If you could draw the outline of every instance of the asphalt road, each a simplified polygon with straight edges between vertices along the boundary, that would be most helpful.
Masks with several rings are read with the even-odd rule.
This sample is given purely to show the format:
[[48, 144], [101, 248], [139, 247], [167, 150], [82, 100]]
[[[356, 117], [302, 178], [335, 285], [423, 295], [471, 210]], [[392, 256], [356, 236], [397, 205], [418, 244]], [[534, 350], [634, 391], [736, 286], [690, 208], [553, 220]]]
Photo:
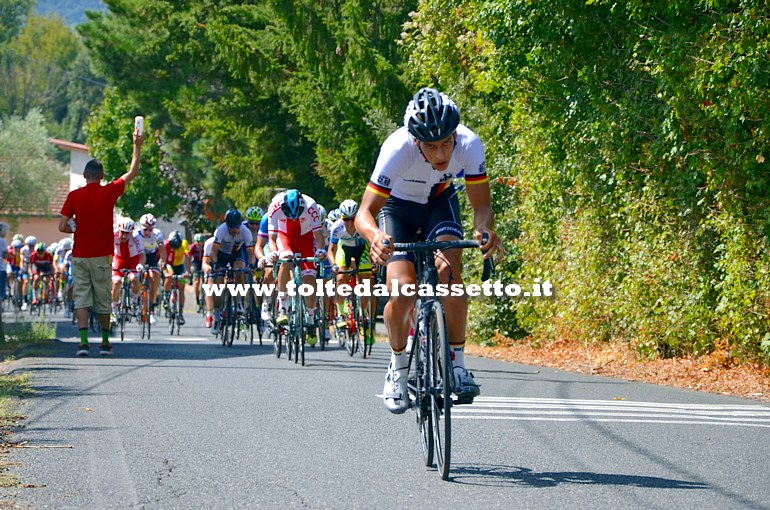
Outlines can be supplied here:
[[57, 342], [48, 354], [17, 360], [15, 370], [30, 372], [34, 394], [21, 405], [26, 425], [11, 439], [31, 447], [11, 449], [10, 459], [25, 488], [0, 489], [0, 498], [30, 508], [180, 508], [631, 508], [770, 509], [770, 488], [765, 470], [770, 456], [770, 407], [746, 400], [474, 358], [466, 363], [482, 385], [482, 396], [472, 405], [453, 408], [453, 468], [448, 483], [423, 465], [414, 413], [390, 415], [375, 396], [381, 392], [389, 352], [385, 343], [377, 343], [371, 359], [352, 358], [333, 344], [328, 351], [307, 350], [305, 368], [274, 357], [271, 346], [237, 344], [227, 349], [213, 339], [199, 317], [190, 314], [180, 336], [171, 338], [154, 329], [152, 341], [140, 341], [132, 324], [128, 341], [114, 341], [114, 357], [75, 358], [76, 329], [60, 322]]

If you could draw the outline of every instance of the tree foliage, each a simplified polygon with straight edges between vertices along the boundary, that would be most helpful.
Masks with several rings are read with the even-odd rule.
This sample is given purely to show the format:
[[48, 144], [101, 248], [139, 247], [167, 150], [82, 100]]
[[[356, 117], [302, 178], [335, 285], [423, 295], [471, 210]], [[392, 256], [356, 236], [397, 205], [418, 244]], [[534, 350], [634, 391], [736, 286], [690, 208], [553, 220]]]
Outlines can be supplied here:
[[[114, 91], [108, 91], [100, 108], [93, 112], [85, 128], [88, 135], [90, 154], [102, 162], [106, 180], [111, 181], [121, 176], [128, 170], [131, 160], [133, 148], [132, 136], [134, 125], [133, 119], [137, 113], [136, 104]], [[180, 194], [174, 187], [168, 171], [161, 170], [162, 137], [147, 121], [145, 128], [147, 137], [143, 147], [140, 173], [131, 183], [116, 204], [126, 216], [138, 219], [145, 211], [168, 220], [176, 213], [180, 204]]]
[[[515, 320], [541, 336], [574, 335], [588, 340], [622, 338], [634, 344], [642, 355], [707, 352], [719, 337], [746, 353], [770, 352], [768, 312], [768, 194], [770, 187], [765, 159], [768, 145], [768, 33], [767, 2], [651, 2], [559, 1], [546, 3], [483, 1], [455, 2], [428, 0], [423, 4], [407, 39], [415, 61], [453, 83], [467, 109], [483, 112], [494, 162], [489, 166], [512, 179], [501, 179], [501, 200], [514, 206], [502, 215], [502, 221], [524, 229], [513, 241], [520, 259], [508, 269], [514, 278], [548, 277], [557, 287], [557, 299], [517, 303], [493, 328]], [[440, 12], [454, 15], [450, 23], [441, 23]]]
[[39, 111], [33, 110], [25, 117], [12, 116], [0, 121], [0, 180], [3, 184], [0, 188], [0, 210], [14, 213], [28, 213], [32, 211], [47, 212], [50, 200], [59, 184], [65, 181], [66, 170], [64, 166], [51, 160], [49, 156], [52, 150], [42, 115]]
[[409, 4], [384, 3], [364, 17], [364, 2], [321, 3], [317, 4], [213, 2], [198, 0], [183, 2], [128, 2], [109, 0], [110, 13], [92, 17], [80, 29], [100, 71], [111, 78], [122, 92], [132, 98], [174, 144], [169, 156], [188, 181], [202, 183], [210, 198], [222, 195], [240, 207], [266, 203], [278, 189], [295, 186], [325, 203], [362, 192], [385, 129], [403, 106], [403, 87], [398, 77], [396, 39]]

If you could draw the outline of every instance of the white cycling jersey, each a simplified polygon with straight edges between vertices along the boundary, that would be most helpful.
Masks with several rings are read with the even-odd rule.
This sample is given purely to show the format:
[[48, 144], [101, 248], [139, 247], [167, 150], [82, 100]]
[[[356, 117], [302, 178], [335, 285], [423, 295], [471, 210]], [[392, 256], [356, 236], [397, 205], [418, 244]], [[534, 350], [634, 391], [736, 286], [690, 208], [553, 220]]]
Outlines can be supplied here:
[[158, 252], [159, 246], [165, 241], [164, 236], [158, 228], [153, 228], [152, 233], [146, 233], [141, 229], [134, 230], [134, 237], [138, 239], [142, 245], [146, 254], [150, 254]]
[[215, 237], [213, 236], [212, 236], [205, 241], [203, 248], [203, 257], [207, 257], [206, 256], [210, 257], [211, 255], [212, 247], [215, 241]]
[[352, 234], [348, 233], [344, 220], [340, 219], [333, 223], [331, 231], [330, 244], [338, 244], [341, 246], [362, 246], [367, 241], [354, 229]]
[[245, 243], [245, 246], [250, 247], [254, 245], [253, 235], [247, 226], [241, 224], [238, 231], [235, 236], [231, 235], [228, 227], [226, 223], [221, 223], [214, 233], [215, 240], [214, 243], [220, 246], [219, 251], [228, 255], [240, 249], [241, 245]]
[[276, 234], [280, 232], [290, 238], [302, 236], [310, 232], [314, 232], [322, 228], [316, 202], [314, 199], [304, 194], [305, 208], [299, 218], [299, 221], [290, 221], [286, 216], [281, 208], [284, 192], [275, 196], [268, 209], [268, 224], [269, 234]]
[[406, 127], [399, 128], [386, 139], [382, 146], [367, 189], [383, 197], [393, 197], [425, 205], [433, 197], [440, 195], [453, 181], [457, 174], [464, 170], [466, 183], [470, 185], [487, 182], [485, 156], [483, 146], [477, 135], [461, 123], [457, 128], [456, 144], [447, 169], [443, 171], [436, 171], [425, 159]]

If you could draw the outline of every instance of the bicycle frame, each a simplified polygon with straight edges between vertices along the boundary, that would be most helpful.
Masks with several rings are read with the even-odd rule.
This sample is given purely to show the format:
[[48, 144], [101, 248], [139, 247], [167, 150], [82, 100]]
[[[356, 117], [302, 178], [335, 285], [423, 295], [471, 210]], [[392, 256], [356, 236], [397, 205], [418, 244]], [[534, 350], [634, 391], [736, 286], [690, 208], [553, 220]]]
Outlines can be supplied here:
[[[292, 272], [296, 293], [289, 302], [289, 332], [293, 341], [294, 359], [295, 363], [301, 362], [302, 367], [305, 363], [305, 348], [304, 348], [306, 332], [305, 324], [306, 308], [304, 297], [297, 291], [302, 284], [301, 271], [301, 263], [306, 262], [318, 263], [320, 259], [313, 257], [301, 257], [298, 252], [294, 258], [278, 259], [276, 263], [285, 264], [292, 264]], [[277, 278], [278, 267], [276, 264], [273, 269], [274, 274]], [[289, 350], [289, 359], [291, 359], [291, 347]]]
[[[447, 480], [449, 476], [451, 449], [451, 415], [453, 383], [454, 379], [450, 348], [446, 332], [445, 314], [441, 301], [436, 297], [418, 297], [414, 304], [414, 315], [415, 337], [409, 357], [409, 367], [414, 366], [414, 374], [409, 376], [407, 386], [420, 430], [423, 455], [426, 466], [431, 466], [435, 455], [437, 469], [442, 479]], [[419, 243], [394, 243], [393, 250], [414, 252], [416, 257], [415, 266], [418, 286], [427, 285], [435, 290], [439, 282], [438, 271], [435, 264], [437, 251], [460, 248], [479, 248], [479, 244], [474, 241], [431, 241]]]

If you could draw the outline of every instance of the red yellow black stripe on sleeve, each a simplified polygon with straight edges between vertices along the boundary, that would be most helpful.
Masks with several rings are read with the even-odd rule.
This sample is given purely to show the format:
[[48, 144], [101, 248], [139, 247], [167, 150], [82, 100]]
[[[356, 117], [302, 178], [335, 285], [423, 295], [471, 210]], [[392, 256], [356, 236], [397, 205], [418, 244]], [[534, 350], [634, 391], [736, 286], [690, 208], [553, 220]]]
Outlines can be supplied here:
[[368, 190], [378, 195], [386, 198], [390, 196], [391, 190], [375, 183], [370, 181], [367, 187]]
[[486, 173], [476, 175], [465, 175], [465, 181], [467, 185], [474, 185], [486, 183], [488, 182], [488, 177]]

